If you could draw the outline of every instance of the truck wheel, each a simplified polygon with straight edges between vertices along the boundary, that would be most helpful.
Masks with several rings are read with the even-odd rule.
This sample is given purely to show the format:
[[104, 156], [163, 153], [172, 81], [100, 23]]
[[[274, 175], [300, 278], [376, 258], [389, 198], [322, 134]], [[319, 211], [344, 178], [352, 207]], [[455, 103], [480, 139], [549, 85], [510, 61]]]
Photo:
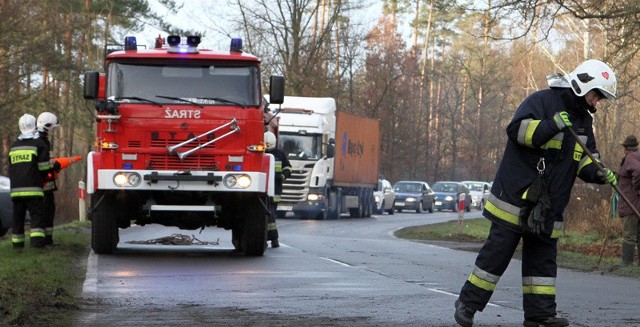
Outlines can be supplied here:
[[253, 201], [248, 201], [249, 203], [240, 210], [240, 215], [242, 218], [243, 224], [240, 230], [240, 236], [239, 238], [241, 250], [247, 256], [262, 256], [267, 246], [267, 220], [268, 222], [267, 210], [268, 200], [265, 198], [263, 203], [258, 197], [255, 197]]
[[337, 191], [332, 191], [328, 193], [329, 195], [329, 213], [327, 217], [329, 219], [339, 219], [342, 211], [341, 203], [342, 204], [341, 198], [341, 194], [340, 190], [335, 190]]
[[119, 241], [119, 234], [117, 222], [117, 216], [113, 214], [116, 207], [115, 193], [100, 192], [93, 195], [92, 199], [97, 199], [92, 217], [91, 231], [92, 235], [91, 243], [93, 251], [97, 254], [113, 254]]

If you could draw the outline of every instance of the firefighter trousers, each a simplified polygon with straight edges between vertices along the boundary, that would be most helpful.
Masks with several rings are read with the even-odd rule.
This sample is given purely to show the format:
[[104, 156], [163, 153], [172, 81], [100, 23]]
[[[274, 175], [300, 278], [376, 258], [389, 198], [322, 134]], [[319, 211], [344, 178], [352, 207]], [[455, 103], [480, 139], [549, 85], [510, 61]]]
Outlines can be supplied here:
[[25, 244], [25, 223], [27, 212], [30, 214], [30, 233], [31, 241], [34, 242], [34, 239], [44, 240], [45, 234], [45, 218], [43, 197], [37, 198], [23, 198], [25, 199], [16, 198], [12, 199], [13, 205], [12, 243], [17, 244]]
[[267, 240], [272, 241], [276, 240], [277, 241], [279, 237], [278, 233], [277, 224], [276, 226], [277, 205], [278, 203], [272, 198], [270, 198], [270, 214], [268, 218], [267, 239]]
[[54, 191], [44, 191], [44, 211], [45, 219], [44, 224], [46, 236], [51, 237], [52, 235], [54, 223], [55, 214], [56, 206], [55, 207]]
[[536, 235], [526, 232], [520, 232], [508, 227], [492, 222], [489, 235], [476, 259], [474, 269], [460, 292], [459, 300], [475, 310], [482, 311], [489, 301], [500, 278], [508, 266], [518, 245], [522, 239], [522, 285], [524, 318], [527, 319], [552, 316], [556, 316], [556, 289], [555, 284], [557, 273], [556, 255], [557, 251], [557, 238], [551, 238], [547, 235]]

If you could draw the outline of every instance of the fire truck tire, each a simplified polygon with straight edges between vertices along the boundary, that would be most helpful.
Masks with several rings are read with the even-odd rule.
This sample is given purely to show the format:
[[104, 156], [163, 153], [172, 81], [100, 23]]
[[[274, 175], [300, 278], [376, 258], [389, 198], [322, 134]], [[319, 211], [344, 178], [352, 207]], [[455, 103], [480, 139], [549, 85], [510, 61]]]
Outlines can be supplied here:
[[[244, 208], [242, 214], [244, 223], [241, 230], [239, 239], [241, 250], [247, 256], [262, 256], [267, 246], [267, 225], [268, 219], [266, 210], [261, 204], [256, 203], [253, 205], [249, 205]], [[260, 201], [257, 198], [256, 202]]]
[[103, 193], [104, 197], [100, 201], [101, 195], [97, 193], [93, 196], [100, 202], [95, 209], [92, 218], [91, 231], [92, 229], [92, 238], [91, 243], [93, 251], [97, 254], [113, 254], [119, 241], [119, 235], [117, 223], [117, 218], [114, 214], [115, 202], [115, 198], [114, 194], [108, 193]]

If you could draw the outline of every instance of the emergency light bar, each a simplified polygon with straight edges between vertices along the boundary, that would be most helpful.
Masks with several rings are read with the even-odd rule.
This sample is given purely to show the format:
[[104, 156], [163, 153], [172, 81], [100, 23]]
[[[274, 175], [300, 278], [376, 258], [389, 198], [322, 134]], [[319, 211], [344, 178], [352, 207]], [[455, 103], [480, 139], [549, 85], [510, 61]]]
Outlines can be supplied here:
[[200, 36], [186, 36], [186, 45], [181, 42], [182, 40], [180, 36], [176, 35], [171, 35], [167, 37], [167, 43], [169, 44], [168, 53], [187, 53], [191, 54], [200, 52], [197, 48], [201, 40]]

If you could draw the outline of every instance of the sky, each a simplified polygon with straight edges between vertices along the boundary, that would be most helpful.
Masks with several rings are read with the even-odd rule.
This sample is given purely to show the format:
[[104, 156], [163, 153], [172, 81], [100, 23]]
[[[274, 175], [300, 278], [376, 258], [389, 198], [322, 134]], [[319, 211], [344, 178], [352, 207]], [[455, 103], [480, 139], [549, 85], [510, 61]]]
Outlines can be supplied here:
[[[209, 7], [216, 6], [215, 11], [221, 13], [235, 10], [227, 5], [225, 0], [177, 0], [176, 2], [183, 5], [182, 9], [175, 15], [170, 13], [160, 5], [158, 4], [157, 0], [149, 0], [150, 7], [160, 15], [164, 15], [168, 21], [179, 28], [187, 30], [189, 29], [202, 30], [203, 24], [207, 25], [211, 18], [205, 16], [205, 14], [210, 13]], [[228, 37], [224, 35], [219, 35], [215, 32], [204, 28], [206, 32], [206, 36], [202, 39], [201, 48], [218, 49], [227, 49], [230, 41]], [[134, 35], [138, 38], [138, 45], [146, 45], [151, 48], [158, 33], [166, 37], [165, 33], [152, 26], [148, 26], [145, 30]], [[381, 13], [381, 1], [377, 0], [368, 0], [371, 4], [362, 16], [372, 27]], [[236, 37], [242, 37], [242, 35], [237, 35]]]

